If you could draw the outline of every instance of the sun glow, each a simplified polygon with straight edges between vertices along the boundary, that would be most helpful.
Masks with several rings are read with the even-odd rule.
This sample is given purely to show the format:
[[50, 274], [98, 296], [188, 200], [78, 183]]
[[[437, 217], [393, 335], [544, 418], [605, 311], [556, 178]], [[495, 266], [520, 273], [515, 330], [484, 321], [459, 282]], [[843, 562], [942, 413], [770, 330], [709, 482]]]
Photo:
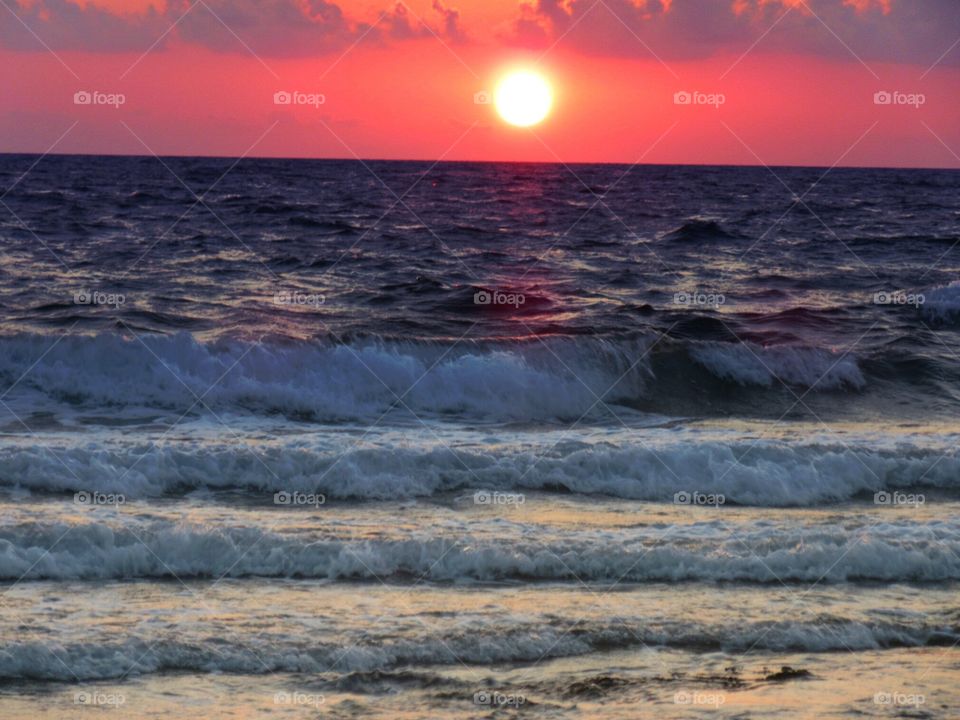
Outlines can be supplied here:
[[534, 125], [540, 122], [549, 114], [553, 101], [553, 94], [550, 86], [544, 77], [534, 72], [526, 71], [515, 71], [504, 77], [495, 90], [494, 103], [498, 113], [506, 122], [516, 126], [525, 127]]

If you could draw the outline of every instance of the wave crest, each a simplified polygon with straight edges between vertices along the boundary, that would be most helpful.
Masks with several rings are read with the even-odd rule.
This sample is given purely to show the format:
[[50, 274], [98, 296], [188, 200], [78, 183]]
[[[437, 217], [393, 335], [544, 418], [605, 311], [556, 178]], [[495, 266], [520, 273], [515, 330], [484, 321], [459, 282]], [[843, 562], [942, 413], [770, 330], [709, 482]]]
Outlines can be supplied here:
[[867, 382], [852, 355], [842, 356], [819, 348], [754, 346], [710, 341], [663, 341], [653, 348], [653, 335], [614, 339], [557, 337], [539, 340], [446, 343], [369, 339], [343, 344], [324, 342], [200, 342], [184, 332], [173, 336], [150, 336], [140, 340], [111, 335], [65, 338], [52, 345], [48, 337], [28, 336], [0, 339], [0, 379], [16, 388], [9, 401], [33, 409], [51, 405], [85, 409], [156, 408], [173, 411], [228, 410], [324, 422], [372, 420], [388, 412], [509, 422], [575, 420], [599, 409], [601, 402], [634, 406], [669, 401], [662, 393], [687, 392], [692, 403], [703, 390], [689, 387], [684, 378], [698, 368], [705, 369], [720, 393], [724, 384], [768, 388], [783, 383], [816, 390], [861, 389]]

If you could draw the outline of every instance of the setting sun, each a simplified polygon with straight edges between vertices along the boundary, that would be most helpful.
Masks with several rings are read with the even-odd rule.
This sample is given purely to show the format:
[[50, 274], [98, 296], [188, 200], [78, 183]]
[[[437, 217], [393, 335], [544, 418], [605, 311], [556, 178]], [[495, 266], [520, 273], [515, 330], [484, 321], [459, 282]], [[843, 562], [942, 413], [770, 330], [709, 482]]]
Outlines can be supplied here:
[[551, 87], [541, 75], [528, 71], [518, 71], [507, 75], [496, 88], [494, 101], [497, 111], [505, 121], [515, 126], [526, 127], [539, 123], [546, 117], [551, 108], [553, 99]]

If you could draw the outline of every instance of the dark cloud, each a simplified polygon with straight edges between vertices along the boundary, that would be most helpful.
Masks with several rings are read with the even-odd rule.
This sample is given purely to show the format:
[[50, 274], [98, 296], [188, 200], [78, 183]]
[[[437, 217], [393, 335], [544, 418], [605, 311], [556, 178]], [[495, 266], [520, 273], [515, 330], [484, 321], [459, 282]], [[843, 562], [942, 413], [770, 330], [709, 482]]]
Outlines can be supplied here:
[[17, 50], [45, 50], [44, 46], [61, 51], [102, 51], [106, 48], [115, 52], [143, 51], [158, 40], [171, 24], [166, 18], [152, 8], [146, 13], [128, 16], [119, 16], [91, 5], [83, 8], [65, 0], [39, 0], [26, 7], [20, 7], [15, 0], [4, 0], [8, 8], [0, 7], [0, 46]]
[[[361, 38], [376, 43], [437, 35], [453, 43], [463, 40], [458, 11], [435, 0], [433, 7], [439, 18], [419, 19], [401, 2], [383, 14], [374, 26], [349, 20], [338, 5], [324, 0], [172, 0], [162, 14], [153, 9], [145, 13], [117, 15], [92, 5], [81, 7], [65, 0], [37, 0], [26, 8], [7, 0], [9, 6], [22, 22], [0, 7], [0, 45], [17, 50], [43, 50], [45, 45], [54, 50], [104, 52], [143, 52], [152, 46], [163, 47], [179, 41], [226, 53], [251, 51], [263, 57], [311, 56], [346, 48]], [[437, 28], [425, 23], [438, 22]]]
[[442, 34], [447, 38], [455, 42], [461, 42], [465, 40], [465, 34], [461, 28], [460, 23], [460, 12], [456, 9], [447, 7], [441, 0], [434, 0], [432, 7], [442, 17]]
[[[654, 53], [665, 61], [702, 58], [723, 53], [738, 55], [759, 40], [755, 52], [786, 52], [873, 62], [912, 63], [929, 67], [960, 37], [960, 0], [629, 0], [526, 0], [520, 2], [508, 41], [526, 46], [546, 48], [554, 44], [595, 55], [645, 57]], [[373, 26], [349, 18], [334, 0], [198, 0], [170, 0], [165, 11], [117, 15], [88, 3], [84, 8], [67, 0], [36, 0], [24, 6], [5, 0], [21, 21], [0, 7], [0, 46], [21, 50], [43, 50], [43, 43], [57, 51], [144, 52], [160, 39], [157, 48], [181, 41], [227, 53], [252, 51], [264, 57], [311, 56], [345, 49], [360, 39], [379, 44], [438, 35], [448, 42], [463, 42], [467, 37], [459, 11], [442, 0], [434, 0], [428, 17], [419, 17], [401, 1], [386, 9]], [[959, 46], [942, 59], [944, 64], [960, 66]]]
[[392, 10], [384, 14], [383, 18], [377, 27], [383, 29], [386, 35], [395, 39], [405, 39], [436, 36], [454, 42], [461, 42], [465, 39], [465, 35], [460, 26], [458, 10], [446, 7], [440, 0], [434, 0], [432, 8], [440, 17], [440, 24], [437, 28], [429, 25], [424, 18], [416, 16], [403, 2], [397, 2]]
[[[719, 0], [707, 3], [702, 0], [534, 0], [522, 6], [513, 28], [512, 41], [529, 46], [548, 47], [554, 43], [586, 53], [610, 56], [651, 57], [651, 52], [667, 61], [708, 57], [723, 53], [739, 54], [759, 40], [755, 52], [787, 52], [864, 61], [930, 65], [960, 37], [960, 0]], [[944, 64], [960, 65], [960, 47], [943, 59]]]
[[383, 30], [389, 37], [401, 40], [424, 36], [430, 33], [413, 15], [404, 4], [397, 2], [393, 8], [383, 16], [377, 27]]
[[203, 0], [190, 10], [194, 0], [178, 0], [169, 4], [168, 15], [172, 17], [171, 23], [182, 16], [175, 30], [178, 39], [225, 53], [243, 51], [246, 44], [256, 54], [271, 57], [295, 56], [337, 50], [352, 42], [355, 29], [347, 22], [338, 6], [321, 0], [300, 3], [293, 0]]

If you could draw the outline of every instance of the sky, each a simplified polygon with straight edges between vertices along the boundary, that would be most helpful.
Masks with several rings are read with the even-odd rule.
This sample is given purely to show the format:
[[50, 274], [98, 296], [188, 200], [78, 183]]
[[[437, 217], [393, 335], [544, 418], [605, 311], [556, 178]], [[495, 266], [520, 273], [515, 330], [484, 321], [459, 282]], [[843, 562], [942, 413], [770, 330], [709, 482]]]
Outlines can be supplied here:
[[[847, 166], [960, 167], [960, 0], [240, 0], [0, 0], [0, 152], [457, 160]], [[554, 93], [552, 110], [543, 122], [525, 129], [506, 124], [487, 100], [504, 76], [518, 69], [536, 72], [548, 81]]]

